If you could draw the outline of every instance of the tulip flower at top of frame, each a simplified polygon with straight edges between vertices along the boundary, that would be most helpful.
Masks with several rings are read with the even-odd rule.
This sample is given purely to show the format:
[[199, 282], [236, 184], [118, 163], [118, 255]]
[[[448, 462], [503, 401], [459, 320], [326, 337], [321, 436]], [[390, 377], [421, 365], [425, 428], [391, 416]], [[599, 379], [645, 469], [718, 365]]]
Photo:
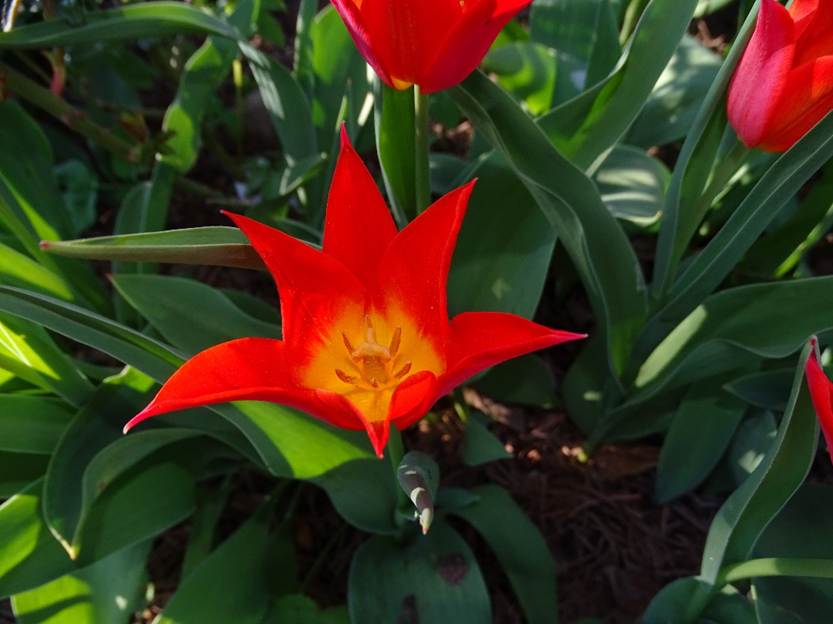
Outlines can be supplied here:
[[829, 380], [821, 366], [814, 351], [812, 351], [806, 364], [805, 375], [818, 420], [828, 448], [828, 452], [833, 462], [833, 383]]
[[584, 337], [578, 334], [550, 329], [513, 314], [468, 311], [448, 320], [445, 281], [473, 182], [446, 194], [399, 233], [376, 184], [343, 133], [341, 150], [329, 194], [322, 251], [318, 250], [282, 232], [242, 216], [228, 213], [262, 258], [277, 284], [281, 304], [283, 339], [244, 338], [216, 345], [192, 357], [166, 382], [151, 403], [128, 423], [125, 430], [154, 415], [193, 407], [242, 400], [269, 401], [295, 407], [336, 426], [367, 431], [374, 450], [381, 457], [388, 438], [390, 423], [402, 430], [418, 421], [438, 399], [478, 372], [519, 355]]
[[468, 76], [479, 64], [502, 29], [520, 10], [530, 4], [532, 0], [333, 0], [333, 4], [345, 23], [360, 53], [387, 85], [400, 90], [417, 84], [424, 93], [435, 92], [455, 86]]
[[762, 0], [755, 30], [730, 85], [728, 100], [728, 114], [730, 122], [745, 145], [773, 152], [782, 152], [789, 149], [833, 109], [833, 0], [795, 0], [788, 10], [775, 0]]

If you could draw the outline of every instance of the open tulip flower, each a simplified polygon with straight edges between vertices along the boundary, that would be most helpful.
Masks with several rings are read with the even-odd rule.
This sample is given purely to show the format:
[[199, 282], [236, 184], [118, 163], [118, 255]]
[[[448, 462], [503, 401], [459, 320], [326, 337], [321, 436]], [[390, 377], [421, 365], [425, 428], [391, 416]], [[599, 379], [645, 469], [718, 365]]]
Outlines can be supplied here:
[[191, 358], [166, 382], [151, 403], [128, 423], [125, 430], [154, 415], [181, 409], [239, 400], [271, 401], [297, 408], [332, 424], [349, 429], [366, 429], [376, 454], [382, 456], [391, 423], [401, 430], [417, 422], [438, 399], [479, 371], [528, 352], [584, 337], [578, 334], [549, 329], [513, 314], [469, 311], [448, 319], [446, 300], [446, 282], [456, 238], [473, 186], [472, 182], [442, 197], [399, 233], [389, 211], [370, 174], [342, 132], [342, 147], [329, 194], [322, 252], [282, 232], [242, 216], [227, 214], [245, 233], [275, 279], [281, 302], [283, 340], [245, 337], [212, 347]]
[[833, 2], [829, 0], [795, 0], [788, 10], [775, 0], [762, 0], [755, 31], [734, 76], [729, 90], [728, 105], [729, 120], [743, 142], [749, 147], [758, 147], [766, 151], [777, 152], [786, 151], [833, 109]]
[[812, 400], [822, 432], [826, 441], [831, 460], [833, 462], [833, 383], [828, 379], [821, 366], [814, 351], [812, 351], [806, 365], [805, 374]]
[[424, 93], [436, 92], [456, 85], [468, 76], [479, 64], [501, 30], [521, 9], [530, 4], [531, 0], [333, 0], [333, 4], [345, 23], [360, 53], [387, 85], [401, 90], [417, 84]]

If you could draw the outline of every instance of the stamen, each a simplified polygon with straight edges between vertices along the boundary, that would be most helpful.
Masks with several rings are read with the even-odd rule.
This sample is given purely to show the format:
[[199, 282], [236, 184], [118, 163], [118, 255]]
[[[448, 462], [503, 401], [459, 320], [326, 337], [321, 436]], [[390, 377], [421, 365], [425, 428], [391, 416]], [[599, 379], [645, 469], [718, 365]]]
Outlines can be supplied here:
[[349, 375], [343, 371], [339, 369], [335, 369], [336, 376], [342, 381], [349, 384], [354, 384], [358, 381], [357, 377]]
[[400, 379], [403, 377], [411, 370], [412, 364], [410, 361], [407, 361], [399, 371], [394, 374], [394, 378]]
[[372, 321], [369, 315], [365, 317], [367, 327], [366, 332], [366, 342], [373, 344], [378, 344], [376, 339], [375, 330], [373, 326]]
[[342, 336], [343, 342], [348, 352], [352, 355], [355, 349], [354, 348], [350, 341], [344, 332], [342, 332]]
[[391, 357], [395, 357], [398, 352], [401, 342], [401, 328], [397, 327], [394, 332], [389, 346], [389, 350]]

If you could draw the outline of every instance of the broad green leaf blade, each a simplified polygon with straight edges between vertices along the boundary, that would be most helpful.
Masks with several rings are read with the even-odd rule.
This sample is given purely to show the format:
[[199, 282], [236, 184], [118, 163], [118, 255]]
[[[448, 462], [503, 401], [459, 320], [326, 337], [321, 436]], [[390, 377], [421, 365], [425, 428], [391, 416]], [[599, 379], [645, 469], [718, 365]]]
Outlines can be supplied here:
[[663, 444], [658, 463], [655, 499], [663, 504], [697, 487], [713, 470], [729, 445], [746, 409], [746, 404], [721, 390], [719, 381], [711, 380], [692, 384], [684, 396], [672, 422]]
[[557, 618], [556, 584], [555, 567], [547, 545], [539, 531], [505, 490], [495, 485], [486, 485], [474, 489], [473, 493], [478, 497], [478, 502], [449, 512], [462, 518], [473, 526], [487, 542], [501, 563], [523, 608], [529, 624], [553, 624]]
[[35, 589], [11, 597], [17, 624], [76, 624], [80, 622], [113, 622], [126, 621], [128, 616], [142, 607], [147, 580], [145, 564], [151, 545], [150, 541], [119, 551], [82, 570], [66, 575]]
[[[112, 277], [113, 283], [121, 295], [147, 319], [162, 335], [166, 340], [189, 356], [224, 341], [250, 336], [279, 338], [280, 333], [277, 323], [268, 324], [248, 315], [232, 303], [227, 296], [215, 289], [194, 280], [179, 277], [148, 275], [124, 275]], [[204, 310], [208, 313], [195, 315], [194, 310]]]
[[83, 476], [88, 464], [97, 453], [108, 445], [121, 437], [124, 422], [143, 406], [153, 382], [144, 375], [128, 369], [121, 375], [103, 383], [73, 419], [53, 453], [45, 479], [43, 491], [43, 513], [50, 530], [72, 558], [76, 558], [79, 549], [78, 536], [85, 510], [82, 506]]
[[203, 227], [100, 237], [70, 241], [45, 241], [40, 244], [43, 249], [56, 255], [93, 260], [107, 260], [122, 262], [149, 262], [189, 264], [219, 266], [265, 270], [264, 264], [240, 230], [232, 227], [216, 226]]
[[42, 477], [46, 471], [49, 460], [48, 456], [37, 454], [10, 452], [0, 451], [0, 499], [11, 497], [23, 490], [29, 485]]
[[474, 188], [456, 246], [448, 284], [449, 308], [452, 315], [465, 311], [496, 311], [514, 313], [531, 319], [534, 315], [543, 292], [555, 244], [555, 233], [542, 212], [519, 178], [496, 154], [481, 159], [459, 178], [469, 179], [477, 176], [478, 181]]
[[511, 165], [548, 219], [570, 255], [582, 279], [608, 346], [609, 367], [615, 378], [625, 365], [635, 335], [641, 326], [646, 313], [646, 302], [643, 278], [637, 259], [624, 232], [605, 206], [591, 181], [560, 155], [532, 120], [514, 103], [510, 97], [480, 72], [476, 72], [451, 92], [460, 107]]
[[426, 536], [416, 535], [403, 542], [388, 537], [374, 536], [364, 543], [355, 554], [351, 563], [348, 591], [348, 605], [351, 622], [372, 622], [376, 624], [395, 624], [402, 621], [437, 622], [453, 622], [461, 624], [486, 624], [492, 620], [489, 596], [478, 565], [471, 550], [455, 530], [445, 523], [438, 521]]
[[72, 417], [73, 411], [65, 402], [47, 397], [30, 396], [22, 394], [0, 394], [0, 450], [23, 453], [50, 454]]
[[488, 418], [478, 412], [473, 412], [467, 422], [461, 452], [463, 462], [469, 466], [477, 466], [497, 460], [508, 459], [512, 457], [506, 450], [503, 444], [487, 427]]
[[5, 245], [0, 244], [0, 284], [35, 290], [69, 301], [73, 301], [75, 296], [65, 279], [50, 269], [27, 256]]
[[34, 385], [56, 394], [75, 406], [84, 402], [94, 387], [77, 368], [68, 356], [62, 352], [48, 333], [34, 323], [6, 314], [0, 314], [0, 369], [5, 369]]
[[755, 15], [749, 15], [740, 27], [734, 43], [724, 63], [710, 87], [702, 105], [686, 135], [686, 139], [676, 163], [668, 191], [658, 243], [652, 282], [652, 292], [658, 299], [663, 297], [674, 281], [679, 263], [702, 217], [697, 206], [712, 171], [712, 166], [719, 149], [727, 124], [724, 95], [742, 55], [755, 24]]
[[175, 624], [192, 621], [209, 623], [238, 622], [245, 624], [261, 624], [269, 608], [274, 584], [278, 569], [292, 565], [292, 547], [285, 532], [271, 532], [266, 515], [262, 507], [258, 512], [210, 555], [185, 579], [159, 616], [154, 620], [154, 624]]
[[[830, 563], [833, 558], [833, 551], [829, 537], [833, 528], [833, 489], [828, 485], [805, 483], [762, 534], [755, 548], [754, 557], [807, 557], [807, 562]], [[759, 624], [823, 624], [833, 610], [833, 579], [820, 579], [796, 577], [758, 578], [753, 580]]]
[[659, 314], [661, 320], [666, 321], [684, 316], [705, 297], [719, 286], [775, 217], [783, 206], [833, 155], [833, 115], [829, 115], [789, 151], [784, 154], [771, 166], [717, 234], [680, 274], [671, 291], [669, 299]]
[[753, 474], [731, 495], [718, 512], [710, 528], [706, 541], [700, 575], [706, 582], [715, 583], [723, 566], [744, 561], [751, 553], [761, 533], [789, 500], [804, 480], [815, 457], [818, 439], [818, 423], [804, 379], [804, 368], [813, 346], [808, 343], [799, 359], [790, 398], [779, 428], [778, 436], [764, 459]]
[[548, 406], [554, 403], [556, 391], [553, 372], [543, 359], [535, 355], [529, 355], [517, 358], [494, 367], [474, 382], [474, 386], [480, 391], [492, 398], [502, 402], [534, 406]]
[[690, 22], [697, 0], [652, 0], [646, 9], [616, 68], [603, 80], [572, 100], [558, 107], [539, 120], [540, 126], [560, 151], [581, 169], [592, 169], [602, 156], [622, 138], [641, 110], [677, 47]]
[[685, 138], [704, 102], [705, 98], [721, 67], [721, 58], [691, 35], [685, 35], [647, 100], [644, 107], [628, 132], [627, 142], [645, 148], [667, 144]]
[[299, 594], [290, 594], [279, 597], [275, 602], [264, 624], [349, 624], [349, 619], [346, 608], [336, 607], [321, 609], [307, 596]]
[[499, 84], [521, 102], [526, 110], [535, 115], [543, 114], [551, 108], [555, 96], [557, 60], [554, 51], [542, 45], [526, 41], [512, 43], [493, 49], [484, 59], [482, 65], [484, 72], [497, 75]]
[[124, 40], [191, 32], [214, 34], [234, 39], [240, 38], [241, 34], [228, 23], [190, 5], [180, 2], [144, 2], [115, 9], [86, 13], [83, 25], [74, 24], [66, 19], [56, 19], [16, 28], [9, 32], [0, 33], [0, 49], [36, 49], [87, 43], [91, 41]]
[[661, 216], [665, 193], [671, 175], [662, 162], [650, 156], [643, 151], [626, 145], [618, 145], [610, 151], [593, 177], [603, 201], [616, 218], [632, 223], [639, 227], [648, 227], [658, 222]]
[[88, 167], [78, 160], [70, 159], [54, 167], [56, 177], [69, 217], [70, 233], [75, 236], [90, 228], [97, 218], [98, 178]]

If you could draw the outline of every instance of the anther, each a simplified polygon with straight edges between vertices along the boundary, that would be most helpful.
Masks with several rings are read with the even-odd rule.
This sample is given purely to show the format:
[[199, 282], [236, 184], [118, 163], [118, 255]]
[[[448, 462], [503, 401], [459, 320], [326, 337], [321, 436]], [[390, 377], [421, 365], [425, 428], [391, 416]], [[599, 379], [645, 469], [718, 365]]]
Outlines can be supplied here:
[[377, 343], [374, 325], [373, 327], [372, 320], [368, 314], [365, 318], [367, 327], [366, 332], [366, 341], [372, 344]]
[[398, 352], [400, 346], [401, 340], [401, 328], [397, 327], [394, 332], [389, 347], [389, 352], [393, 358]]
[[402, 367], [399, 371], [394, 374], [395, 378], [399, 379], [403, 377], [411, 370], [412, 364], [409, 360]]
[[342, 336], [343, 342], [348, 352], [352, 354], [355, 350], [353, 346], [348, 338], [344, 332], [342, 332]]
[[342, 381], [349, 384], [354, 384], [359, 380], [355, 377], [350, 375], [339, 369], [335, 369], [335, 372], [338, 378]]

